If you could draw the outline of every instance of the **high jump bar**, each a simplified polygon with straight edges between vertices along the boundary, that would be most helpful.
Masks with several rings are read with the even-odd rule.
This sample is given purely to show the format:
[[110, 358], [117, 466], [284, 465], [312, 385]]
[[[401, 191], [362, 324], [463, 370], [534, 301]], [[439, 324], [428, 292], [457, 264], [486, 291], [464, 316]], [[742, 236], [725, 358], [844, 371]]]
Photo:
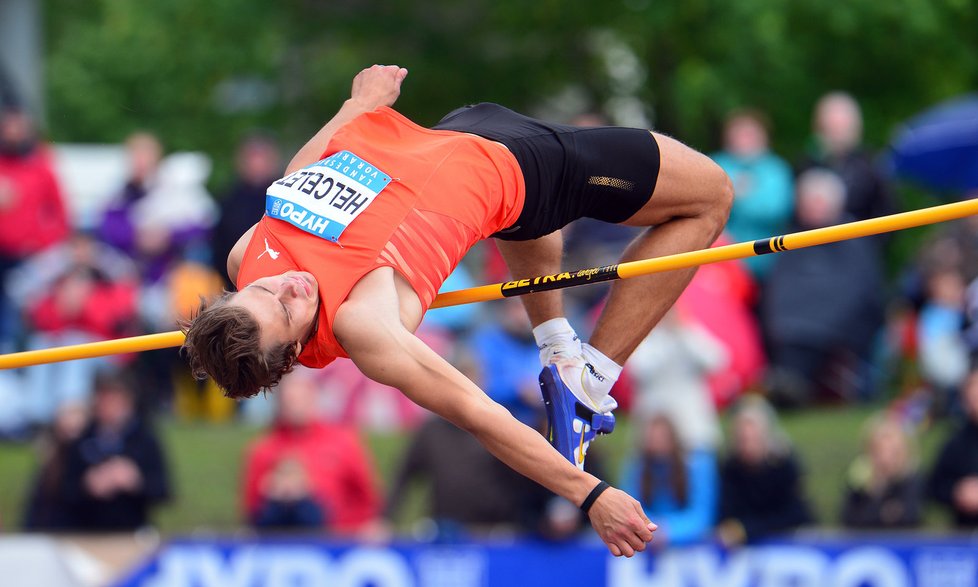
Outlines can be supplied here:
[[[885, 216], [762, 239], [659, 257], [463, 289], [439, 294], [430, 307], [436, 308], [502, 299], [537, 292], [571, 287], [699, 266], [705, 264], [776, 253], [918, 227], [962, 218], [978, 214], [978, 198]], [[185, 338], [181, 331], [154, 334], [0, 355], [0, 369], [10, 369], [48, 363], [152, 350], [180, 346]]]

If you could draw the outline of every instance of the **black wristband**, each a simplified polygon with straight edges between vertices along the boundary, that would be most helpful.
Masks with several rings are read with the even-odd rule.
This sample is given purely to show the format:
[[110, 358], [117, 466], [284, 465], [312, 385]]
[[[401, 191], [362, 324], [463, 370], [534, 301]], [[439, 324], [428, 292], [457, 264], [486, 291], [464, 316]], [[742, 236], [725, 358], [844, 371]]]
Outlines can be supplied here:
[[604, 481], [602, 481], [592, 489], [579, 508], [586, 514], [587, 514], [600, 495], [606, 490], [610, 488], [610, 485]]

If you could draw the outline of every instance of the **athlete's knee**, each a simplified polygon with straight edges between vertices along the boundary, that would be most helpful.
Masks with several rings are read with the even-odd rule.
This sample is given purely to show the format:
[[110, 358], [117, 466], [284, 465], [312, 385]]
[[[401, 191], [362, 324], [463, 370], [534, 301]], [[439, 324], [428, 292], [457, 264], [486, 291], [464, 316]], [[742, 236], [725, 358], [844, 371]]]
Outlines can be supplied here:
[[707, 178], [705, 178], [708, 188], [707, 204], [702, 215], [708, 219], [714, 232], [714, 238], [718, 237], [726, 224], [734, 198], [734, 190], [732, 182], [727, 174], [719, 165], [711, 162], [710, 170]]

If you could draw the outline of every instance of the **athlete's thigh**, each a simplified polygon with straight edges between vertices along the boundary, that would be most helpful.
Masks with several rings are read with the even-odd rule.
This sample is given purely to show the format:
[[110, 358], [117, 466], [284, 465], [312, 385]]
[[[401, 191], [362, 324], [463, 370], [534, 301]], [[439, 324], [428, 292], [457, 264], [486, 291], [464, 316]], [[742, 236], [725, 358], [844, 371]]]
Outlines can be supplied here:
[[650, 226], [660, 224], [674, 218], [698, 216], [705, 210], [723, 205], [723, 201], [729, 197], [729, 180], [721, 168], [708, 157], [670, 137], [652, 132], [659, 148], [660, 163], [658, 176], [653, 193], [644, 206], [623, 223], [635, 226]]

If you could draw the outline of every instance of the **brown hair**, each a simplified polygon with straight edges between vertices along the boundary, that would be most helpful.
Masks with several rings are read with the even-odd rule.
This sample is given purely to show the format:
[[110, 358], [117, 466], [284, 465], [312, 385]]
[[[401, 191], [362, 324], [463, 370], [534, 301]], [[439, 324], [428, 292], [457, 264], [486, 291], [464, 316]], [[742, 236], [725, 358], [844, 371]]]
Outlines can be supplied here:
[[727, 115], [724, 121], [724, 126], [727, 127], [736, 120], [743, 119], [749, 120], [759, 125], [766, 133], [770, 133], [772, 129], [772, 124], [768, 115], [761, 110], [754, 108], [748, 107], [730, 111]]
[[187, 357], [194, 376], [200, 380], [209, 376], [224, 390], [226, 396], [237, 399], [251, 397], [278, 384], [283, 375], [292, 370], [296, 363], [296, 344], [284, 343], [262, 352], [260, 345], [258, 323], [250, 312], [240, 307], [227, 304], [234, 294], [226, 291], [222, 296], [211, 302], [202, 302], [199, 309], [191, 319], [181, 323], [181, 328], [187, 336], [181, 350]]
[[[667, 482], [677, 503], [683, 507], [687, 506], [689, 495], [689, 483], [686, 459], [675, 424], [671, 418], [662, 412], [651, 417], [648, 423], [653, 422], [664, 425], [669, 432], [673, 443], [672, 449], [666, 460], [669, 466]], [[655, 498], [656, 478], [655, 472], [647, 460], [643, 459], [641, 466], [640, 481], [640, 491], [641, 499], [650, 502]]]

